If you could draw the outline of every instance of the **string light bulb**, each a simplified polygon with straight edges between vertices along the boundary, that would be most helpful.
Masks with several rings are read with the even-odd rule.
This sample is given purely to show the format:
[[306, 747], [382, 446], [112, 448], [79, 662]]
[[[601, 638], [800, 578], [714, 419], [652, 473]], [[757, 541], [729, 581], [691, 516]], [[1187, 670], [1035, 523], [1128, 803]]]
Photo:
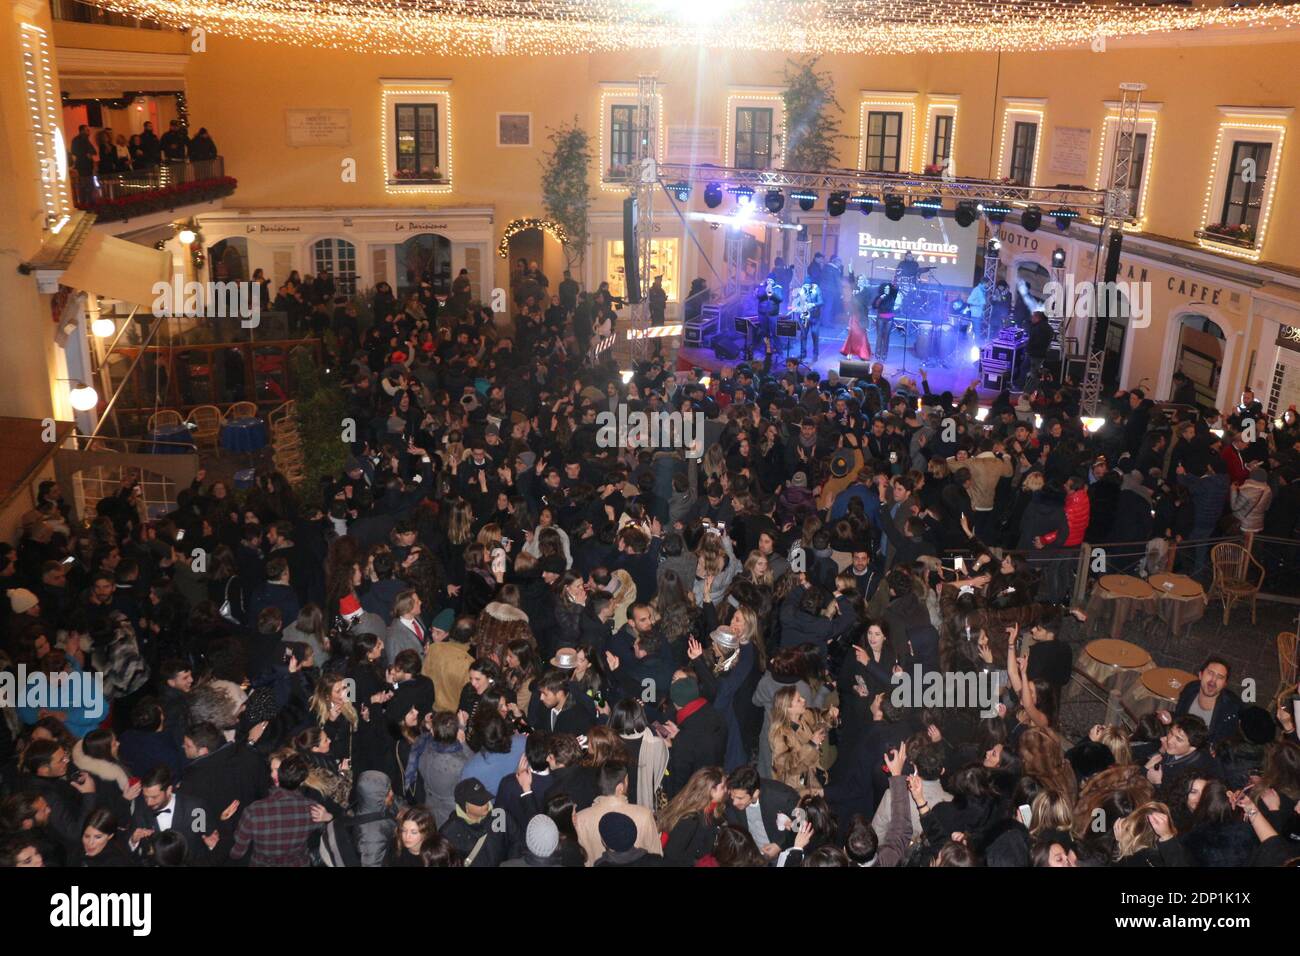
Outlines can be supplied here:
[[[1300, 24], [1300, 8], [1293, 4], [1265, 3], [1249, 6], [1196, 7], [1144, 6], [1129, 0], [1104, 6], [1063, 0], [836, 0], [710, 0], [706, 3], [681, 0], [430, 0], [356, 0], [329, 4], [284, 0], [91, 0], [93, 6], [179, 28], [200, 27], [217, 35], [307, 47], [389, 54], [436, 53], [461, 56], [581, 54], [689, 46], [717, 49], [883, 55], [890, 54], [1048, 50], [1131, 36], [1178, 35], [1204, 28], [1278, 28]], [[718, 10], [723, 9], [727, 23], [762, 23], [763, 29], [719, 29]]]

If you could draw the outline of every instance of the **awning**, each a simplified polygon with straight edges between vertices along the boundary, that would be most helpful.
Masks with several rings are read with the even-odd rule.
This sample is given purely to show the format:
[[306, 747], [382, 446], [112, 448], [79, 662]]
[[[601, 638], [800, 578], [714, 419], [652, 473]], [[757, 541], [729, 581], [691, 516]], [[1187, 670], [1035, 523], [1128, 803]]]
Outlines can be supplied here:
[[109, 299], [115, 299], [150, 311], [157, 296], [153, 288], [158, 282], [167, 283], [171, 281], [172, 270], [171, 253], [91, 231], [85, 238], [73, 261], [60, 278], [61, 284]]

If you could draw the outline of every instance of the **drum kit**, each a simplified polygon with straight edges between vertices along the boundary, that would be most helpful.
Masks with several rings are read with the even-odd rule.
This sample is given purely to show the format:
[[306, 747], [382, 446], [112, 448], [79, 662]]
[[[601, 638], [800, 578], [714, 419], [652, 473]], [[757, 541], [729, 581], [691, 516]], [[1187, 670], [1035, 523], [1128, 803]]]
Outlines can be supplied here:
[[[913, 353], [921, 362], [923, 367], [927, 364], [937, 364], [947, 367], [952, 363], [960, 343], [962, 327], [969, 324], [960, 312], [952, 312], [945, 309], [944, 287], [931, 275], [935, 267], [921, 267], [915, 276], [903, 274], [898, 277], [898, 306], [893, 318], [893, 331], [902, 335], [904, 344], [904, 364], [909, 342]], [[959, 308], [965, 307], [958, 301]]]

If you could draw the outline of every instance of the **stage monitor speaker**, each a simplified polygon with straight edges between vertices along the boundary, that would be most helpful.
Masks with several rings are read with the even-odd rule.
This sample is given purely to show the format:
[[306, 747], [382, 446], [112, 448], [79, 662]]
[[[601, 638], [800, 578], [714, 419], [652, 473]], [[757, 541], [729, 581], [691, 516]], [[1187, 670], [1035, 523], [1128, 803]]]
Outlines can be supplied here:
[[628, 302], [634, 304], [641, 303], [641, 293], [638, 254], [636, 238], [637, 218], [637, 206], [635, 197], [630, 196], [624, 199], [623, 208], [623, 248], [625, 287], [625, 295]]
[[846, 360], [842, 360], [839, 364], [838, 374], [843, 378], [854, 379], [869, 377], [873, 363], [869, 362]]
[[1104, 275], [1104, 281], [1108, 283], [1115, 282], [1119, 276], [1123, 239], [1123, 233], [1117, 230], [1111, 233], [1108, 241], [1107, 254]]
[[723, 334], [719, 334], [712, 339], [711, 346], [716, 358], [726, 361], [733, 361], [741, 357], [743, 349], [743, 340], [737, 336], [730, 336]]

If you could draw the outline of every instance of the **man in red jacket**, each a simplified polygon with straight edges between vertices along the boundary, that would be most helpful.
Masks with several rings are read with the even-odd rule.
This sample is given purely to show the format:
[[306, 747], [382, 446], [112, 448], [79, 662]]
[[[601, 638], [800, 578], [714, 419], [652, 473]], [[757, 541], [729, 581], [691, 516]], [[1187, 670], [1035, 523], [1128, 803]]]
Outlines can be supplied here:
[[1241, 438], [1241, 434], [1230, 428], [1225, 432], [1224, 440], [1220, 453], [1227, 467], [1230, 480], [1233, 485], [1239, 485], [1249, 478], [1249, 471], [1244, 462], [1242, 453], [1247, 446]]
[[1080, 476], [1072, 475], [1066, 480], [1066, 490], [1065, 511], [1069, 532], [1064, 547], [1076, 547], [1082, 543], [1090, 522], [1090, 503], [1086, 480]]

